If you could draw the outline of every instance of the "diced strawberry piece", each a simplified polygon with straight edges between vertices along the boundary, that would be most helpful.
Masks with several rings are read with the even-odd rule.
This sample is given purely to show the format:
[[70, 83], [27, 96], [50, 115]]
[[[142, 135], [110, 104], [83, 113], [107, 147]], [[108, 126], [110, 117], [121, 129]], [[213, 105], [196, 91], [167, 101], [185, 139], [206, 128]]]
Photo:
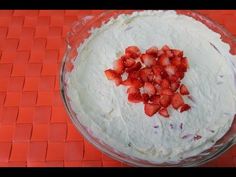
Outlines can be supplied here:
[[161, 92], [162, 95], [167, 95], [172, 96], [173, 95], [173, 91], [169, 88], [164, 88], [166, 89], [162, 89]]
[[[180, 79], [183, 79], [184, 77], [184, 72], [180, 71], [177, 71], [175, 75], [176, 76]], [[179, 69], [179, 68], [178, 67], [178, 69]]]
[[160, 65], [165, 66], [166, 66], [170, 64], [170, 61], [168, 57], [166, 57], [168, 56], [164, 54], [162, 55], [161, 55], [158, 61]]
[[115, 82], [116, 86], [119, 86], [122, 82], [122, 81], [121, 77], [117, 77], [112, 80]]
[[169, 76], [171, 76], [175, 74], [177, 70], [176, 66], [172, 65], [167, 65], [165, 68], [165, 70]]
[[152, 69], [148, 68], [144, 68], [140, 70], [140, 78], [145, 82], [149, 81], [150, 74], [151, 75], [153, 75]]
[[153, 84], [149, 82], [145, 82], [144, 85], [144, 89], [145, 93], [147, 93], [149, 95], [154, 95], [156, 91], [156, 90]]
[[179, 78], [175, 73], [175, 75], [171, 75], [169, 78], [170, 81], [172, 82], [176, 82], [180, 79]]
[[159, 114], [164, 117], [168, 118], [169, 116], [169, 112], [168, 114], [167, 108], [162, 108], [159, 110]]
[[113, 80], [119, 75], [116, 73], [117, 72], [111, 69], [107, 69], [109, 70], [105, 70], [104, 72], [108, 80]]
[[190, 109], [191, 107], [187, 104], [183, 104], [185, 105], [181, 106], [180, 111], [181, 113]]
[[131, 67], [126, 69], [126, 72], [129, 73], [134, 71], [138, 71], [142, 66], [140, 62], [138, 62]]
[[172, 54], [173, 52], [174, 56], [179, 57], [183, 57], [183, 51], [178, 50], [176, 49], [172, 49]]
[[171, 87], [170, 86], [170, 82], [166, 79], [163, 79], [161, 82], [161, 87], [162, 89], [167, 88]]
[[142, 54], [140, 58], [141, 58], [141, 60], [145, 65], [149, 67], [156, 64], [155, 56], [154, 58], [152, 55], [146, 54]]
[[157, 84], [155, 85], [156, 91], [156, 95], [160, 95], [161, 94], [161, 90], [162, 90], [160, 86]]
[[180, 87], [180, 93], [183, 95], [189, 95], [189, 92], [187, 88], [183, 83]]
[[140, 90], [138, 88], [134, 87], [129, 87], [127, 90], [127, 94], [136, 93], [140, 92]]
[[141, 88], [143, 85], [143, 84], [140, 80], [136, 79], [133, 79], [129, 78], [125, 80], [122, 82], [122, 85], [129, 86], [137, 88]]
[[141, 53], [139, 48], [136, 46], [130, 46], [125, 49], [125, 54], [126, 54], [132, 58], [136, 59], [137, 58], [139, 57], [140, 53]]
[[156, 47], [153, 47], [149, 48], [147, 51], [146, 49], [146, 54], [152, 55], [152, 56], [156, 58], [158, 55], [158, 48]]
[[162, 80], [163, 79], [169, 78], [168, 77], [168, 75], [166, 71], [164, 69], [161, 73]]
[[140, 93], [132, 93], [128, 94], [128, 101], [134, 103], [138, 103], [143, 101], [142, 97]]
[[156, 95], [153, 95], [150, 99], [150, 101], [154, 104], [160, 104], [160, 96]]
[[133, 71], [135, 72], [130, 72], [128, 76], [128, 78], [134, 79], [138, 79], [140, 75], [139, 71]]
[[131, 67], [136, 63], [134, 59], [132, 58], [128, 58], [124, 60], [124, 67], [128, 68]]
[[121, 58], [115, 61], [114, 62], [114, 69], [118, 74], [122, 74], [124, 71], [124, 64], [122, 59]]
[[125, 79], [127, 80], [122, 81], [122, 85], [127, 86], [132, 86], [132, 79], [130, 78]]
[[144, 103], [148, 103], [149, 99], [149, 95], [145, 93], [144, 94], [143, 92], [142, 97]]
[[178, 70], [184, 72], [186, 72], [188, 68], [188, 63], [187, 58], [181, 58], [181, 64], [179, 66]]
[[187, 67], [186, 67], [182, 64], [181, 63], [178, 67], [178, 71], [182, 72], [183, 73], [187, 71]]
[[131, 86], [138, 88], [141, 88], [143, 86], [143, 82], [137, 79], [132, 79], [131, 82]]
[[185, 57], [181, 59], [181, 62], [184, 67], [188, 68], [189, 67], [187, 58]]
[[160, 106], [167, 107], [170, 105], [171, 101], [171, 96], [167, 95], [161, 95], [160, 99], [160, 103], [162, 105]]
[[148, 103], [150, 104], [145, 104], [144, 107], [145, 114], [150, 117], [153, 116], [157, 111], [158, 113], [159, 108], [160, 110], [160, 105], [152, 104]]
[[153, 81], [158, 84], [160, 85], [162, 80], [161, 76], [159, 75], [155, 75]]
[[164, 54], [165, 53], [164, 50], [160, 49], [162, 50], [158, 50], [158, 57]]
[[154, 65], [153, 67], [152, 65], [152, 70], [155, 75], [161, 75], [161, 73], [163, 70], [163, 68], [159, 65]]
[[173, 59], [172, 57], [171, 63], [172, 65], [179, 66], [181, 63], [181, 58], [179, 57], [174, 57]]
[[165, 51], [171, 50], [170, 49], [170, 47], [168, 45], [164, 45], [161, 49]]
[[168, 50], [165, 52], [168, 58], [170, 58], [174, 57], [174, 54], [169, 50]]
[[171, 106], [172, 104], [173, 108], [177, 109], [184, 104], [184, 103], [183, 99], [179, 93], [175, 93], [172, 97]]
[[174, 92], [179, 88], [180, 84], [180, 82], [178, 81], [176, 82], [171, 83], [171, 86], [170, 86], [173, 92]]
[[154, 76], [155, 75], [151, 74], [149, 75], [148, 76], [148, 80], [149, 82], [153, 82]]

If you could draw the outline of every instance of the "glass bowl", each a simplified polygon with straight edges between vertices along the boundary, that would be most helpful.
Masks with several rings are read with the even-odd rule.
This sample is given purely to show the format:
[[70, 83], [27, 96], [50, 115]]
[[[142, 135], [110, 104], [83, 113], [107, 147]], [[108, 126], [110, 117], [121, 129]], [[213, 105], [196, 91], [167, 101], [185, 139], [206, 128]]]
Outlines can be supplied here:
[[[210, 161], [210, 160], [214, 159], [223, 153], [236, 143], [236, 120], [234, 115], [234, 120], [232, 125], [229, 131], [219, 140], [214, 144], [214, 146], [195, 156], [181, 160], [181, 161], [175, 164], [169, 163], [165, 163], [157, 164], [139, 159], [123, 153], [113, 148], [93, 135], [89, 128], [90, 127], [84, 127], [81, 123], [78, 114], [78, 118], [71, 107], [69, 98], [67, 95], [67, 73], [71, 72], [73, 68], [73, 62], [76, 58], [78, 54], [77, 49], [84, 40], [89, 37], [91, 29], [99, 27], [104, 23], [108, 21], [111, 17], [115, 18], [121, 14], [131, 14], [134, 10], [111, 10], [105, 11], [95, 16], [86, 16], [80, 20], [75, 22], [72, 26], [66, 38], [67, 46], [66, 52], [64, 58], [62, 62], [60, 77], [60, 86], [62, 98], [70, 118], [75, 126], [82, 134], [87, 140], [104, 153], [114, 159], [118, 160], [131, 166], [154, 167], [159, 167], [190, 166], [198, 166]], [[179, 14], [190, 16], [199, 21], [200, 21], [217, 33], [221, 34], [221, 39], [225, 42], [229, 44], [231, 48], [230, 52], [235, 55], [236, 51], [236, 38], [221, 26], [195, 11], [183, 10], [175, 11]]]

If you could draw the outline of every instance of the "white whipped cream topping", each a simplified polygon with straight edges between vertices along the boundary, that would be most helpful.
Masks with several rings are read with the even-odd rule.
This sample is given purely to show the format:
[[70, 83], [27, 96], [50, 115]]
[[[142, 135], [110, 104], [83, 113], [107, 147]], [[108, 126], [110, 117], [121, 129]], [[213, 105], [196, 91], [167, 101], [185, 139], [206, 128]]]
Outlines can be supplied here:
[[[130, 15], [120, 15], [117, 19], [112, 19], [101, 27], [93, 30], [90, 36], [78, 49], [79, 55], [75, 61], [73, 70], [68, 76], [68, 94], [74, 111], [78, 116], [82, 124], [90, 129], [94, 135], [114, 148], [119, 151], [134, 157], [158, 163], [165, 162], [176, 162], [182, 159], [196, 155], [212, 146], [215, 142], [223, 136], [231, 126], [236, 109], [235, 101], [236, 99], [236, 93], [234, 75], [231, 64], [232, 60], [236, 61], [236, 57], [229, 53], [229, 45], [221, 41], [219, 34], [214, 32], [203, 24], [190, 17], [183, 15], [178, 15], [173, 11], [144, 11], [142, 12], [135, 12]], [[143, 108], [143, 103], [136, 104], [127, 102], [126, 86], [116, 87], [112, 81], [108, 81], [104, 74], [104, 70], [113, 67], [113, 61], [118, 57], [119, 53], [124, 51], [127, 46], [134, 45], [140, 47], [143, 53], [148, 48], [152, 46], [162, 47], [165, 44], [184, 51], [184, 55], [188, 57], [190, 66], [182, 82], [187, 85], [194, 100], [185, 99], [185, 102], [191, 105], [191, 110], [181, 113], [171, 108], [168, 109], [171, 118], [166, 119], [156, 114], [151, 118], [145, 115]], [[192, 139], [195, 135], [199, 135], [203, 137], [198, 140]], [[216, 50], [213, 46], [214, 45], [219, 51]]]

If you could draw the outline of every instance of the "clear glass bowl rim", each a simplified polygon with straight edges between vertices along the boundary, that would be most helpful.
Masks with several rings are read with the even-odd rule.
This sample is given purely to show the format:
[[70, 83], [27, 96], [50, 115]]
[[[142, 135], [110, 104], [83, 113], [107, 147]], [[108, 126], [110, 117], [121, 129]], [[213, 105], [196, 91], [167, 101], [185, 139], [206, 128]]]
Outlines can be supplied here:
[[[72, 24], [71, 29], [67, 34], [66, 39], [66, 45], [67, 43], [65, 54], [62, 61], [61, 65], [60, 74], [60, 91], [62, 100], [71, 121], [78, 131], [91, 143], [98, 149], [102, 151], [105, 154], [109, 156], [114, 159], [132, 166], [155, 167], [175, 167], [180, 166], [184, 167], [193, 166], [198, 166], [206, 163], [216, 158], [222, 154], [226, 151], [233, 145], [236, 143], [236, 135], [215, 152], [208, 156], [207, 156], [201, 160], [198, 160], [190, 163], [182, 164], [173, 164], [169, 163], [157, 164], [151, 164], [147, 165], [141, 162], [135, 161], [136, 160], [126, 158], [119, 154], [121, 152], [116, 152], [106, 147], [94, 137], [89, 133], [88, 129], [81, 124], [78, 119], [73, 112], [68, 99], [66, 95], [66, 91], [65, 74], [65, 66], [72, 48], [79, 46], [75, 45], [71, 41], [71, 37], [76, 37], [80, 31], [84, 30], [84, 26], [91, 22], [96, 21], [101, 19], [105, 16], [109, 15], [113, 16], [113, 14], [119, 15], [123, 13], [127, 13], [133, 12], [138, 10], [107, 10], [99, 14], [95, 17], [91, 17], [91, 20], [88, 18], [77, 21]], [[221, 32], [220, 34], [230, 39], [236, 47], [236, 38], [222, 26], [196, 11], [192, 10], [181, 10], [181, 14], [188, 15], [190, 12], [192, 17], [196, 16], [206, 21], [214, 26]], [[142, 11], [141, 9], [137, 11]], [[110, 17], [107, 21], [109, 21]]]

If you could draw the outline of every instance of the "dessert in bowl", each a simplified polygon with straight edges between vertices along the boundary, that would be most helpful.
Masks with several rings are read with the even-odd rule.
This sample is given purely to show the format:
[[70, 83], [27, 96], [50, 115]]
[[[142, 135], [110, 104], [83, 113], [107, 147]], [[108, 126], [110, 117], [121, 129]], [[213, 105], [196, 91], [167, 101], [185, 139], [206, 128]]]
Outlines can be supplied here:
[[[68, 39], [70, 45], [65, 58], [65, 62], [62, 68], [62, 78], [61, 82], [63, 98], [73, 121], [78, 128], [93, 144], [106, 153], [119, 160], [138, 166], [154, 166], [197, 165], [211, 158], [221, 151], [215, 145], [232, 129], [236, 109], [235, 66], [236, 56], [230, 52], [230, 45], [221, 39], [222, 35], [211, 29], [200, 20], [174, 11], [139, 11], [126, 14], [118, 14], [112, 19], [109, 13], [104, 23], [97, 24], [97, 20], [87, 20], [84, 27], [76, 26], [69, 35]], [[165, 118], [157, 113], [149, 117], [145, 112], [142, 103], [132, 103], [127, 100], [127, 88], [122, 85], [118, 87], [106, 78], [104, 71], [113, 66], [115, 61], [122, 55], [128, 46], [138, 46], [142, 53], [152, 46], [159, 48], [167, 44], [169, 47], [182, 50], [187, 58], [189, 67], [181, 82], [188, 87], [192, 99], [184, 99], [185, 103], [192, 107], [188, 111], [180, 112], [168, 107], [169, 118]], [[90, 27], [90, 32], [79, 39], [76, 35], [82, 35], [86, 25]], [[232, 142], [235, 134], [231, 133], [226, 142]]]

